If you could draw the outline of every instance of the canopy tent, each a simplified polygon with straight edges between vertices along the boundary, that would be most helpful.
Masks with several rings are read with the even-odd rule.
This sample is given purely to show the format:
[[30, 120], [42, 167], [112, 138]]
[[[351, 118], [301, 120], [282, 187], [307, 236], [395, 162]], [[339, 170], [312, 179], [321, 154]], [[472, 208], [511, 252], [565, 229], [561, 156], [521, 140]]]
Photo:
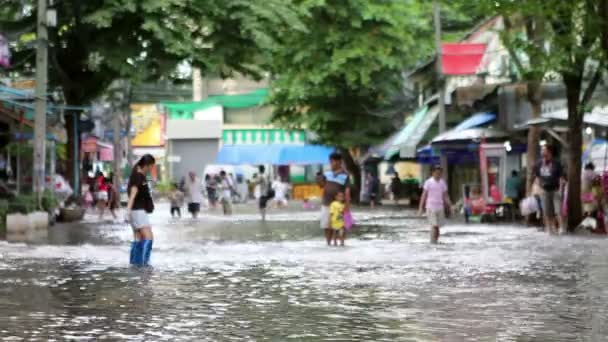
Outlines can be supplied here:
[[329, 156], [335, 149], [317, 145], [230, 145], [221, 147], [216, 160], [217, 164], [236, 165], [258, 165], [262, 164], [283, 165], [306, 165], [325, 164], [329, 161]]
[[[530, 126], [537, 125], [551, 125], [553, 124], [557, 126], [562, 125], [566, 130], [567, 128], [568, 113], [566, 108], [562, 108], [547, 112], [542, 113], [540, 118], [533, 118], [514, 126], [515, 129], [526, 129]], [[583, 117], [583, 122], [590, 125], [608, 127], [608, 116], [605, 108], [599, 107], [595, 107], [591, 112], [587, 112]]]
[[496, 115], [492, 113], [477, 113], [464, 120], [460, 124], [444, 133], [440, 134], [432, 140], [432, 144], [443, 142], [455, 141], [476, 140], [483, 138], [487, 138], [492, 139], [498, 137], [508, 136], [508, 133], [504, 131], [487, 128], [479, 128], [488, 125], [496, 120]]
[[267, 88], [263, 88], [246, 94], [211, 96], [204, 101], [194, 102], [164, 102], [160, 104], [165, 108], [170, 119], [193, 119], [195, 112], [207, 109], [216, 106], [233, 109], [246, 108], [259, 106], [263, 104], [268, 96], [269, 92]]
[[461, 123], [452, 129], [456, 131], [460, 131], [472, 128], [483, 126], [493, 122], [496, 120], [496, 115], [492, 113], [477, 113], [461, 122]]
[[416, 158], [416, 149], [424, 137], [430, 127], [436, 119], [439, 113], [439, 107], [435, 105], [430, 107], [428, 106], [421, 107], [408, 121], [404, 128], [400, 131], [394, 139], [392, 145], [385, 154], [385, 159], [390, 159], [398, 153], [401, 158]]
[[469, 128], [471, 129], [459, 130], [451, 130], [445, 133], [438, 136], [432, 140], [432, 144], [436, 144], [453, 142], [466, 141], [478, 141], [482, 139], [493, 140], [509, 138], [509, 133], [505, 131], [497, 129], [487, 128]]

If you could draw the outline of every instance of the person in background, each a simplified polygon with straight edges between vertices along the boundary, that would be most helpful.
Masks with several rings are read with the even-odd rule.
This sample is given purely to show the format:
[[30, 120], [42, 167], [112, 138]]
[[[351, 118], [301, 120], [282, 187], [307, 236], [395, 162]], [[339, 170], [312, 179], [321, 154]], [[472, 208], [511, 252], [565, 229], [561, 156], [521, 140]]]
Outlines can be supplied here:
[[561, 199], [565, 183], [565, 179], [563, 169], [561, 163], [554, 159], [554, 148], [550, 145], [544, 145], [542, 149], [542, 158], [535, 166], [534, 173], [535, 177], [539, 179], [540, 185], [544, 192], [541, 198], [544, 217], [545, 229], [551, 233], [558, 233], [561, 226], [561, 217], [560, 213], [561, 203]]
[[320, 219], [320, 228], [324, 230], [326, 241], [329, 246], [331, 244], [333, 233], [330, 222], [330, 206], [339, 192], [344, 193], [344, 211], [349, 210], [350, 208], [351, 195], [350, 186], [350, 177], [343, 167], [343, 159], [341, 154], [335, 152], [330, 155], [329, 160], [331, 170], [324, 173], [322, 177], [317, 177], [318, 184], [323, 187], [323, 198]]
[[258, 207], [262, 218], [262, 222], [266, 220], [266, 214], [268, 202], [275, 197], [274, 191], [270, 185], [269, 180], [265, 174], [265, 167], [261, 164], [258, 169], [259, 175], [258, 182], [256, 186], [256, 192], [259, 191]]
[[472, 215], [483, 215], [485, 212], [486, 207], [486, 203], [484, 197], [482, 196], [481, 189], [477, 186], [476, 186], [472, 188], [470, 197], [469, 201], [470, 201], [469, 207]]
[[99, 170], [96, 175], [95, 181], [95, 185], [96, 189], [95, 195], [97, 202], [97, 207], [99, 214], [99, 220], [103, 219], [104, 214], [105, 210], [108, 206], [108, 202], [109, 198], [108, 193], [108, 185], [105, 176]]
[[314, 204], [311, 202], [309, 198], [306, 198], [303, 200], [302, 207], [305, 210], [314, 210], [315, 208]]
[[250, 199], [254, 199], [258, 200], [260, 195], [256, 193], [256, 188], [258, 181], [258, 177], [257, 173], [254, 173], [251, 179], [247, 181], [248, 185], [248, 198]]
[[282, 181], [280, 177], [277, 177], [273, 183], [272, 184], [272, 188], [274, 191], [275, 196], [274, 197], [274, 202], [277, 208], [282, 208], [287, 207], [288, 203], [287, 198], [287, 185], [283, 182]]
[[583, 205], [583, 214], [587, 216], [591, 215], [598, 207], [598, 202], [599, 198], [596, 195], [597, 191], [594, 191], [594, 182], [597, 176], [595, 172], [595, 167], [593, 163], [587, 163], [582, 174], [581, 179], [581, 197]]
[[370, 207], [373, 209], [375, 206], [378, 197], [379, 189], [379, 182], [378, 178], [371, 173], [367, 173], [366, 178], [366, 188], [369, 198], [370, 203]]
[[169, 195], [171, 210], [171, 214], [172, 218], [176, 217], [181, 218], [181, 208], [183, 207], [184, 203], [184, 196], [183, 192], [179, 191], [178, 184], [173, 184], [172, 189]]
[[217, 183], [214, 178], [211, 175], [207, 174], [205, 176], [205, 184], [207, 195], [208, 200], [211, 207], [214, 208], [217, 206]]
[[490, 199], [492, 203], [499, 203], [501, 202], [503, 197], [501, 192], [500, 191], [500, 190], [496, 184], [492, 184], [490, 187]]
[[422, 215], [425, 209], [428, 220], [431, 226], [431, 235], [430, 240], [432, 244], [436, 244], [440, 235], [440, 227], [444, 225], [445, 221], [445, 209], [451, 207], [451, 202], [448, 195], [448, 189], [445, 181], [441, 178], [442, 174], [442, 170], [440, 166], [434, 166], [431, 172], [432, 176], [424, 183], [422, 196], [419, 209], [419, 214]]
[[505, 187], [506, 195], [513, 203], [516, 208], [519, 207], [520, 196], [520, 192], [522, 181], [517, 170], [512, 170], [511, 177], [507, 179]]
[[83, 187], [84, 197], [84, 201], [86, 210], [92, 210], [94, 205], [94, 197], [93, 192], [89, 184], [84, 184]]
[[228, 182], [230, 183], [231, 191], [231, 198], [238, 202], [239, 201], [241, 200], [241, 195], [238, 190], [237, 187], [237, 180], [232, 172], [227, 175]]
[[187, 196], [188, 206], [188, 210], [192, 216], [193, 219], [196, 220], [200, 212], [201, 203], [203, 202], [203, 187], [195, 172], [190, 172], [188, 177], [185, 183], [185, 191]]
[[393, 201], [394, 199], [396, 206], [399, 202], [399, 201], [401, 194], [401, 180], [399, 176], [398, 172], [395, 172], [390, 185], [391, 191], [393, 195]]
[[331, 203], [329, 213], [330, 217], [329, 218], [332, 231], [332, 238], [334, 246], [338, 246], [337, 240], [340, 239], [340, 245], [344, 247], [345, 235], [345, 224], [344, 219], [345, 205], [344, 203], [345, 197], [343, 192], [338, 192], [336, 195], [335, 200]]
[[109, 174], [111, 175], [106, 180], [108, 196], [108, 208], [114, 220], [118, 219], [116, 211], [119, 207], [120, 203], [120, 198], [118, 190], [116, 186], [114, 186], [113, 178], [113, 174]]
[[229, 179], [225, 171], [221, 171], [220, 176], [221, 182], [220, 180], [221, 201], [223, 212], [226, 217], [232, 215], [232, 198], [233, 188]]
[[129, 198], [127, 206], [127, 220], [132, 226], [134, 236], [134, 240], [131, 245], [130, 262], [132, 265], [144, 266], [149, 264], [153, 242], [153, 237], [152, 228], [149, 221], [148, 215], [154, 212], [154, 205], [150, 190], [146, 176], [155, 165], [155, 160], [152, 155], [146, 154], [138, 161], [132, 171], [128, 184], [128, 190]]

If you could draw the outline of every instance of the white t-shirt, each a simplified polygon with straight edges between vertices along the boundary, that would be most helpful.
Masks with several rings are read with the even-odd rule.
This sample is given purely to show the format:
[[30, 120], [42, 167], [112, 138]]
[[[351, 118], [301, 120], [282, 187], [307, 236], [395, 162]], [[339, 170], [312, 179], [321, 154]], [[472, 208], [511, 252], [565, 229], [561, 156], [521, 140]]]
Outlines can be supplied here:
[[185, 184], [185, 188], [187, 196], [187, 202], [190, 203], [199, 203], [199, 204], [203, 202], [203, 185], [197, 177], [193, 182], [189, 177]]
[[443, 179], [435, 180], [435, 178], [431, 177], [424, 184], [423, 189], [427, 192], [426, 207], [428, 209], [435, 210], [439, 210], [444, 208], [444, 193], [448, 191], [447, 186]]

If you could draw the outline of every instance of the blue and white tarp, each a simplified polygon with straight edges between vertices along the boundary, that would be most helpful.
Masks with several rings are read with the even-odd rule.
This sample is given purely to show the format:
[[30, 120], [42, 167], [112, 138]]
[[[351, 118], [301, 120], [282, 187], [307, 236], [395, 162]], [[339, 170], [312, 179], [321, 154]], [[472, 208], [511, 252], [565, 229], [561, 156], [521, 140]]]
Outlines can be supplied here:
[[335, 149], [329, 147], [317, 145], [226, 145], [221, 148], [215, 161], [219, 164], [236, 165], [262, 165], [266, 164], [279, 165], [310, 165], [327, 164], [329, 160], [329, 156]]

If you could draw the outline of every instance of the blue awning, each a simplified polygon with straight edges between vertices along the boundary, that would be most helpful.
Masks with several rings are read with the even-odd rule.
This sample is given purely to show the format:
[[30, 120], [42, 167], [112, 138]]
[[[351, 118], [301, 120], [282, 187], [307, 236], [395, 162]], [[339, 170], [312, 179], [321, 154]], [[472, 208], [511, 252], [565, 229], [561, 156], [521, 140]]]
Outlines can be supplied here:
[[282, 165], [306, 165], [327, 164], [329, 160], [329, 155], [335, 150], [329, 147], [316, 145], [226, 145], [221, 148], [215, 161], [219, 164], [234, 165], [259, 165], [263, 164]]
[[392, 141], [392, 145], [385, 154], [385, 159], [390, 159], [398, 154], [402, 158], [415, 158], [417, 148], [432, 124], [437, 118], [439, 111], [439, 107], [436, 105], [431, 106], [425, 105], [417, 110], [414, 115], [408, 118], [406, 124]]
[[463, 121], [452, 130], [457, 131], [461, 131], [486, 125], [496, 120], [496, 115], [492, 113], [477, 113]]

